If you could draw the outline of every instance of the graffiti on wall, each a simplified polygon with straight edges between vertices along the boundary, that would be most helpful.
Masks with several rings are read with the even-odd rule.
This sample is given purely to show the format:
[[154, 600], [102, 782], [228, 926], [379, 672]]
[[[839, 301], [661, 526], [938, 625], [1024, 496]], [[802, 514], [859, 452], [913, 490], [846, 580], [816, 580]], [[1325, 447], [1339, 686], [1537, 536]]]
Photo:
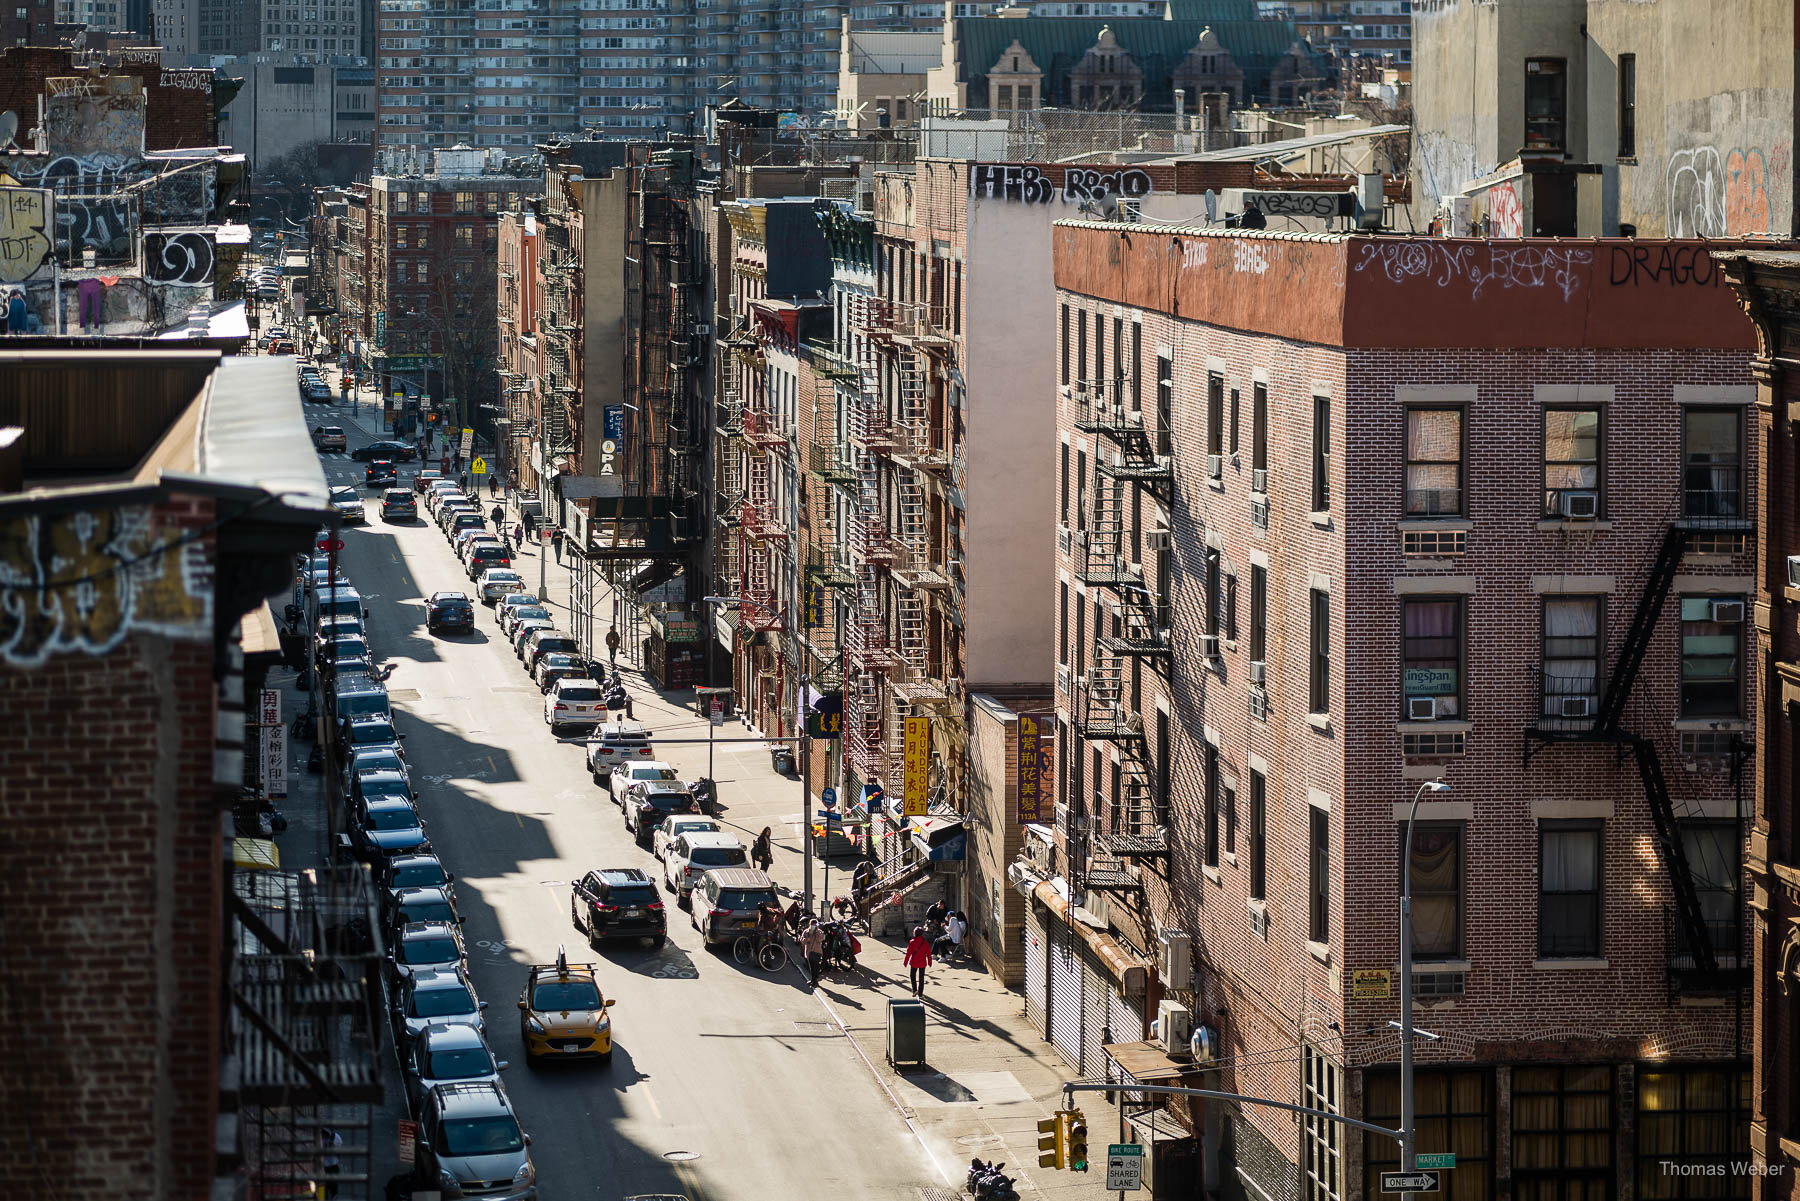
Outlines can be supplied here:
[[177, 233], [145, 233], [144, 238], [144, 253], [143, 270], [146, 279], [153, 282], [198, 286], [212, 281], [214, 268], [214, 245], [210, 235], [197, 232]]
[[99, 77], [83, 76], [46, 80], [44, 126], [51, 154], [136, 156], [143, 153], [146, 99], [135, 77]]
[[211, 581], [204, 543], [186, 540], [182, 529], [159, 523], [147, 505], [31, 516], [0, 523], [0, 657], [13, 666], [37, 666], [58, 653], [101, 655], [110, 652], [134, 631], [191, 640], [211, 635]]
[[1503, 238], [1521, 238], [1525, 236], [1522, 205], [1516, 183], [1508, 182], [1490, 189], [1487, 195], [1491, 236]]
[[1703, 245], [1663, 245], [1659, 247], [1639, 244], [1631, 247], [1613, 246], [1610, 253], [1609, 281], [1612, 286], [1723, 287], [1723, 276], [1711, 254]]
[[24, 186], [51, 190], [57, 194], [54, 222], [56, 250], [66, 263], [79, 263], [83, 251], [93, 249], [100, 264], [129, 262], [133, 257], [132, 232], [136, 225], [133, 194], [123, 189], [142, 178], [143, 170], [138, 161], [117, 156], [89, 156], [58, 155], [39, 162], [16, 158], [7, 167]]
[[1554, 245], [1523, 245], [1514, 247], [1492, 242], [1471, 243], [1424, 240], [1381, 240], [1356, 243], [1355, 272], [1379, 271], [1395, 284], [1414, 278], [1424, 278], [1440, 287], [1469, 286], [1471, 299], [1478, 299], [1487, 289], [1554, 289], [1566, 302], [1583, 284], [1583, 269], [1594, 262], [1594, 250]]
[[1791, 148], [1788, 142], [1777, 142], [1767, 153], [1759, 147], [1735, 147], [1725, 151], [1709, 145], [1678, 150], [1669, 155], [1666, 172], [1666, 215], [1669, 235], [1674, 238], [1743, 236], [1776, 232], [1769, 183], [1784, 179], [1791, 163]]
[[1073, 167], [1065, 168], [1061, 186], [1040, 167], [1028, 164], [976, 163], [971, 166], [969, 173], [971, 195], [987, 199], [1000, 199], [1029, 204], [1047, 204], [1057, 200], [1067, 203], [1100, 202], [1112, 197], [1135, 199], [1148, 195], [1154, 186], [1148, 172], [1135, 168], [1094, 169]]
[[29, 279], [45, 266], [53, 250], [49, 226], [53, 205], [52, 194], [44, 190], [24, 188], [0, 188], [0, 283], [17, 283]]
[[145, 224], [193, 225], [210, 223], [212, 200], [215, 193], [217, 168], [209, 163], [201, 166], [187, 166], [165, 171], [143, 187], [141, 203], [142, 219]]

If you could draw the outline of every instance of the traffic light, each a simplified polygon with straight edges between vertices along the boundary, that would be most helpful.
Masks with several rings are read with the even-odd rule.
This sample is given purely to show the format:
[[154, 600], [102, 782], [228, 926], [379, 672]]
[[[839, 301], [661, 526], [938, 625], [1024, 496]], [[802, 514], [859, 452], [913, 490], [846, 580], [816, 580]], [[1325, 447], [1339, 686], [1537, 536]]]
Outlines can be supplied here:
[[1078, 1109], [1067, 1113], [1067, 1158], [1069, 1169], [1078, 1172], [1087, 1172], [1089, 1168], [1087, 1143], [1088, 1133], [1084, 1115]]
[[1038, 1145], [1040, 1166], [1061, 1169], [1067, 1167], [1065, 1117], [1061, 1110], [1052, 1117], [1038, 1121], [1037, 1126], [1039, 1133]]

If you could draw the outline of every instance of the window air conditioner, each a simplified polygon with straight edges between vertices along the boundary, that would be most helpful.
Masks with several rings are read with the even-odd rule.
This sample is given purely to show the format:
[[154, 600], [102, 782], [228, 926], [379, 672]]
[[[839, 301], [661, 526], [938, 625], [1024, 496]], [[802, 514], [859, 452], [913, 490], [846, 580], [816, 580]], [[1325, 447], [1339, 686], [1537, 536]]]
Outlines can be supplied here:
[[[1191, 964], [1191, 940], [1187, 932], [1176, 930], [1161, 930], [1158, 935], [1158, 970], [1164, 988], [1185, 990], [1190, 986]], [[1185, 1046], [1188, 1031], [1183, 1030], [1180, 1038], [1174, 1045]]]
[[1072, 678], [1069, 667], [1065, 665], [1059, 665], [1056, 669], [1056, 687], [1059, 692], [1065, 694], [1071, 693]]
[[1267, 488], [1268, 473], [1267, 469], [1253, 469], [1251, 473], [1251, 490], [1257, 492], [1266, 494]]
[[1407, 697], [1407, 710], [1409, 720], [1422, 721], [1435, 720], [1437, 714], [1436, 697]]
[[1145, 549], [1149, 551], [1166, 551], [1170, 549], [1171, 543], [1171, 535], [1169, 530], [1165, 529], [1146, 530], [1143, 535]]
[[1564, 696], [1559, 698], [1560, 716], [1567, 718], [1585, 718], [1591, 716], [1591, 698], [1586, 696]]
[[1787, 562], [1788, 582], [1790, 587], [1800, 589], [1800, 555], [1788, 556]]
[[1219, 657], [1220, 651], [1220, 636], [1216, 634], [1202, 634], [1200, 638], [1201, 644], [1201, 652], [1204, 657], [1210, 659]]
[[1740, 600], [1713, 600], [1710, 606], [1711, 621], [1723, 623], [1740, 623], [1744, 620], [1745, 612], [1744, 602]]
[[1222, 456], [1217, 454], [1208, 454], [1207, 459], [1207, 478], [1216, 480], [1222, 478]]
[[1266, 660], [1252, 660], [1249, 664], [1249, 682], [1258, 685], [1264, 684], [1266, 680]]
[[694, 336], [707, 337], [712, 334], [712, 325], [705, 323], [700, 323], [693, 327]]
[[1560, 505], [1561, 515], [1567, 518], [1576, 518], [1587, 519], [1596, 518], [1598, 513], [1598, 493], [1590, 491], [1566, 491], [1560, 494]]
[[1191, 1014], [1186, 1006], [1171, 1000], [1164, 999], [1159, 1003], [1157, 1020], [1157, 1040], [1165, 1054], [1172, 1057], [1176, 1055], [1186, 1056], [1189, 1052], [1189, 1044], [1192, 1034]]

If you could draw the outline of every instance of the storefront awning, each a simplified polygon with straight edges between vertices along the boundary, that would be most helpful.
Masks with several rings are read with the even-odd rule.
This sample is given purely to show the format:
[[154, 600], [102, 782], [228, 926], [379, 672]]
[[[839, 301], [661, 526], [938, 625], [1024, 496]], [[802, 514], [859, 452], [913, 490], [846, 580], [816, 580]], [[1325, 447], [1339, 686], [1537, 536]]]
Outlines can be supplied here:
[[671, 579], [679, 569], [681, 565], [677, 559], [659, 559], [650, 561], [634, 574], [629, 585], [635, 595], [655, 588]]
[[927, 859], [938, 861], [963, 861], [966, 853], [966, 835], [962, 819], [952, 814], [909, 818], [911, 837], [914, 845]]
[[279, 849], [275, 843], [268, 840], [245, 838], [232, 838], [229, 847], [233, 863], [237, 868], [251, 870], [278, 870], [280, 866]]
[[1118, 983], [1123, 993], [1128, 996], [1144, 996], [1149, 964], [1135, 953], [1122, 946], [1110, 935], [1092, 927], [1072, 914], [1068, 900], [1057, 891], [1052, 881], [1043, 881], [1034, 891], [1033, 896], [1050, 910], [1058, 919], [1073, 929]]

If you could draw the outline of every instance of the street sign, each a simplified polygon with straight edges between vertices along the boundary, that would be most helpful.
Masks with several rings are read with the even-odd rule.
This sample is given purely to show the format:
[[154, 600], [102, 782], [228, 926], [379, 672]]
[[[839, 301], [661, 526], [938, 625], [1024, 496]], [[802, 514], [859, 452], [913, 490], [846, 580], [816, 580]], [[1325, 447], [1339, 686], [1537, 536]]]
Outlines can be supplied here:
[[265, 689], [261, 692], [259, 718], [259, 723], [266, 726], [281, 724], [281, 691], [277, 689]]
[[1107, 1171], [1105, 1189], [1109, 1190], [1137, 1191], [1142, 1189], [1143, 1146], [1136, 1144], [1111, 1144], [1108, 1148]]
[[470, 457], [472, 453], [474, 430], [465, 427], [461, 432], [461, 453], [464, 458]]
[[1416, 1171], [1411, 1173], [1399, 1172], [1384, 1172], [1380, 1174], [1380, 1188], [1383, 1193], [1428, 1192], [1437, 1192], [1440, 1188], [1440, 1177], [1436, 1171]]
[[927, 797], [930, 747], [930, 718], [909, 716], [904, 719], [903, 752], [903, 814], [908, 817], [923, 816], [927, 813]]
[[401, 1119], [398, 1123], [398, 1131], [397, 1160], [402, 1165], [413, 1165], [415, 1162], [418, 1125], [416, 1121]]
[[722, 699], [716, 696], [710, 699], [709, 709], [710, 721], [713, 726], [724, 726], [724, 710]]
[[1453, 1169], [1456, 1165], [1456, 1155], [1452, 1153], [1415, 1153], [1416, 1168], [1422, 1170]]
[[[828, 810], [836, 807], [837, 801], [837, 794], [835, 788], [827, 787], [822, 790], [820, 800], [821, 805]], [[268, 690], [275, 693], [278, 698], [280, 693], [275, 690]]]
[[471, 468], [472, 473], [477, 475], [486, 474], [487, 470], [486, 462], [484, 458], [479, 456], [472, 459]]

